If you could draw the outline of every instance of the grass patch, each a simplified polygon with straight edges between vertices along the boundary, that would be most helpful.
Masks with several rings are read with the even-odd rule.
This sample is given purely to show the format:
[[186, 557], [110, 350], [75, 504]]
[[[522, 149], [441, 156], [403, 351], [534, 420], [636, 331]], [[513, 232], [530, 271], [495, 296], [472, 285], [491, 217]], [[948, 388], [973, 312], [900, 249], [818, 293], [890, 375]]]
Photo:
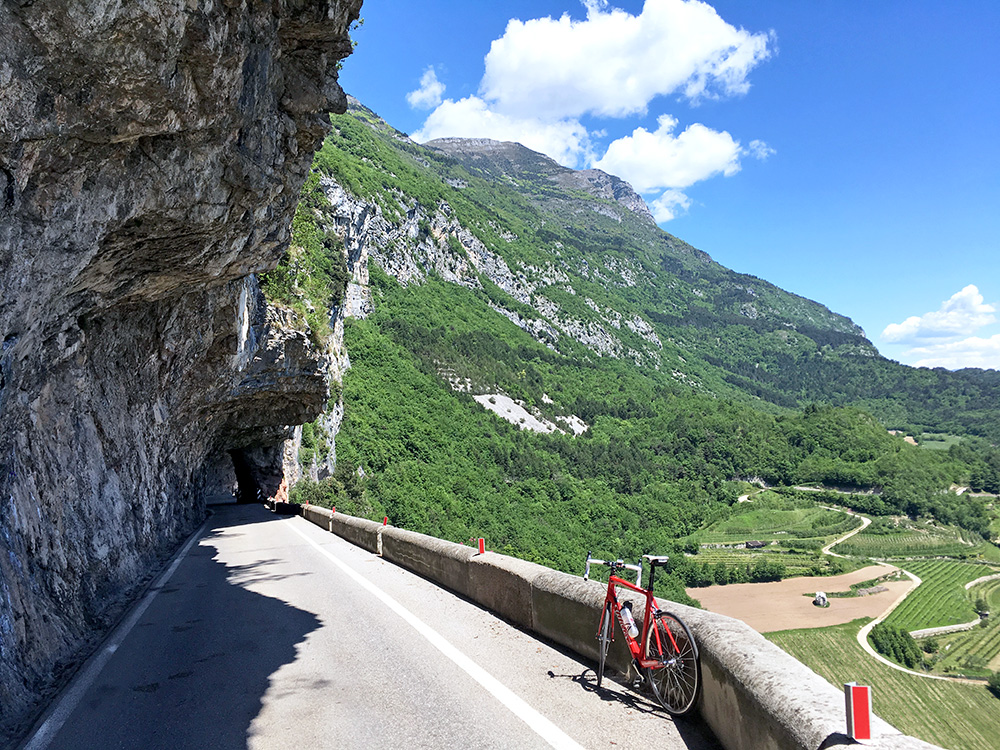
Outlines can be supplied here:
[[926, 521], [916, 521], [903, 517], [884, 517], [875, 519], [867, 529], [836, 546], [834, 551], [840, 554], [881, 559], [898, 558], [947, 556], [961, 558], [974, 558], [982, 556], [989, 561], [995, 547], [985, 542], [978, 534], [957, 528]]
[[750, 541], [828, 540], [843, 535], [861, 524], [861, 520], [840, 511], [826, 509], [817, 505], [812, 498], [787, 498], [772, 492], [762, 492], [755, 496], [753, 502], [737, 505], [739, 511], [692, 535], [691, 539], [701, 544], [734, 544]]
[[931, 450], [936, 450], [947, 451], [951, 446], [956, 445], [962, 442], [962, 438], [959, 436], [945, 434], [929, 433], [924, 433], [920, 441], [921, 447]]
[[996, 571], [993, 567], [949, 560], [933, 560], [929, 561], [915, 561], [903, 563], [902, 567], [920, 577], [922, 582], [887, 619], [888, 624], [910, 631], [925, 628], [958, 624], [968, 622], [976, 618], [972, 597], [964, 588], [965, 583]]
[[872, 659], [857, 642], [856, 633], [867, 620], [863, 619], [843, 625], [827, 628], [783, 631], [766, 634], [767, 638], [814, 670], [838, 688], [853, 680], [873, 687], [873, 707], [876, 713], [904, 732], [951, 750], [994, 750], [1000, 730], [1000, 700], [990, 694], [985, 686], [922, 678], [900, 672]]

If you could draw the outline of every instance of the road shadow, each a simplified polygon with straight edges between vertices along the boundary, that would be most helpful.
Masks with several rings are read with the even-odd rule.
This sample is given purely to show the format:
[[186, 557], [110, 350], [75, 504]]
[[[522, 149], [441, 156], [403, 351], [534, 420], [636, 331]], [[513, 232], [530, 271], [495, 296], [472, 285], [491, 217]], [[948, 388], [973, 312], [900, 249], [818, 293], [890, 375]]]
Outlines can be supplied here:
[[617, 677], [613, 678], [606, 672], [600, 688], [596, 684], [596, 672], [588, 667], [578, 674], [556, 674], [550, 669], [547, 674], [552, 679], [567, 679], [577, 684], [582, 690], [593, 694], [604, 702], [616, 702], [635, 712], [644, 714], [663, 713], [662, 707], [654, 701], [640, 688]]
[[216, 509], [203, 536], [185, 557], [79, 703], [49, 747], [67, 750], [124, 747], [172, 750], [215, 748], [222, 750], [242, 750], [248, 747], [248, 731], [260, 712], [273, 675], [285, 665], [295, 662], [299, 645], [322, 624], [315, 615], [249, 589], [252, 583], [286, 577], [265, 571], [273, 560], [262, 558], [229, 566], [217, 559], [224, 537], [242, 533], [248, 525], [282, 521], [259, 506], [231, 506]]
[[[612, 675], [606, 672], [601, 687], [597, 687], [596, 674], [594, 668], [584, 668], [580, 673], [570, 674], [558, 674], [549, 669], [547, 674], [552, 679], [570, 680], [583, 690], [593, 694], [604, 702], [616, 703], [635, 713], [661, 715], [665, 720], [673, 722], [678, 733], [687, 747], [693, 750], [721, 750], [722, 746], [711, 730], [696, 712], [690, 715], [679, 717], [670, 716], [651, 695], [643, 682], [638, 685], [629, 682], [617, 672]], [[571, 657], [573, 654], [565, 649], [555, 646]]]

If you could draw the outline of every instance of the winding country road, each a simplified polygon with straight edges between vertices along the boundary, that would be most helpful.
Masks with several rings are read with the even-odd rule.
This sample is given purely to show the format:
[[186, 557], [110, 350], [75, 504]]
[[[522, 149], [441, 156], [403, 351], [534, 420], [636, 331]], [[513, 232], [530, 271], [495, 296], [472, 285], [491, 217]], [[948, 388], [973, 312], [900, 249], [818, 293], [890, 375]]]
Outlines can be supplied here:
[[[877, 560], [878, 564], [894, 570], [899, 570], [912, 580], [914, 584], [891, 604], [881, 615], [864, 626], [858, 632], [857, 639], [862, 648], [872, 657], [893, 669], [913, 675], [930, 679], [970, 683], [981, 682], [962, 678], [929, 674], [912, 670], [895, 663], [878, 653], [868, 642], [868, 636], [874, 627], [885, 620], [899, 605], [921, 585], [922, 581], [917, 575], [898, 567]], [[872, 522], [870, 518], [851, 511], [844, 510], [845, 513], [861, 518], [863, 522], [862, 526], [850, 532], [821, 549], [824, 554], [846, 559], [847, 556], [833, 552], [832, 548], [865, 529]], [[972, 628], [978, 620], [959, 626], [945, 626], [940, 632], [950, 632], [949, 628], [953, 629]], [[966, 590], [973, 584], [1000, 576], [988, 576], [966, 585]]]
[[[859, 533], [869, 526], [872, 522], [870, 518], [851, 511], [838, 508], [831, 508], [827, 506], [819, 506], [829, 510], [838, 510], [844, 512], [849, 515], [857, 517], [862, 520], [862, 525], [856, 528], [822, 548], [822, 553], [830, 556], [847, 559], [847, 556], [832, 552], [832, 548]], [[879, 564], [886, 565], [884, 562]]]

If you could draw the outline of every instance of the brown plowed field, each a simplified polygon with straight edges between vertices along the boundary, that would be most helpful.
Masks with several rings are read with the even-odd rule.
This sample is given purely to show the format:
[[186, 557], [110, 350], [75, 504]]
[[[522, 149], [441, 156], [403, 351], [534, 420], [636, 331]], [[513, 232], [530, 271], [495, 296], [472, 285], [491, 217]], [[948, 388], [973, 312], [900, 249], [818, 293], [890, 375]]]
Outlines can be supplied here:
[[863, 617], [878, 617], [914, 585], [911, 581], [897, 581], [880, 584], [886, 587], [887, 591], [864, 597], [829, 598], [830, 606], [826, 608], [814, 606], [811, 599], [803, 594], [819, 591], [830, 592], [848, 591], [851, 585], [876, 578], [889, 572], [889, 566], [871, 566], [851, 573], [832, 577], [799, 577], [776, 582], [726, 585], [687, 589], [687, 594], [700, 601], [705, 609], [742, 620], [760, 633], [783, 630], [821, 627], [844, 623]]

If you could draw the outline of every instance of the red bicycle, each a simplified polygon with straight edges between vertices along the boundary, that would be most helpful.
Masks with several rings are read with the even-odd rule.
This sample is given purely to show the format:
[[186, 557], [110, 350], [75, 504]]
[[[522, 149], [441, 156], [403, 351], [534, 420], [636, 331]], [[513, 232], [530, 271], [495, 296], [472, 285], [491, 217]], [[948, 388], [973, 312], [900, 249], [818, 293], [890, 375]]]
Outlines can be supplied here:
[[[641, 588], [642, 561], [637, 565], [626, 564], [622, 560], [606, 561], [592, 558], [588, 551], [584, 580], [589, 578], [591, 564], [607, 565], [610, 569], [607, 593], [597, 633], [599, 658], [596, 686], [601, 687], [608, 648], [614, 636], [612, 620], [617, 619], [630, 651], [637, 674], [644, 675], [657, 699], [667, 712], [675, 716], [687, 714], [693, 709], [700, 690], [701, 676], [697, 645], [687, 625], [676, 615], [660, 610], [653, 595], [653, 582], [656, 566], [665, 564], [668, 557], [644, 555], [650, 566], [649, 587]], [[617, 593], [617, 586], [623, 586], [646, 596], [641, 636], [631, 609], [631, 602], [620, 603]], [[633, 584], [615, 575], [625, 569], [637, 571], [637, 582]]]

